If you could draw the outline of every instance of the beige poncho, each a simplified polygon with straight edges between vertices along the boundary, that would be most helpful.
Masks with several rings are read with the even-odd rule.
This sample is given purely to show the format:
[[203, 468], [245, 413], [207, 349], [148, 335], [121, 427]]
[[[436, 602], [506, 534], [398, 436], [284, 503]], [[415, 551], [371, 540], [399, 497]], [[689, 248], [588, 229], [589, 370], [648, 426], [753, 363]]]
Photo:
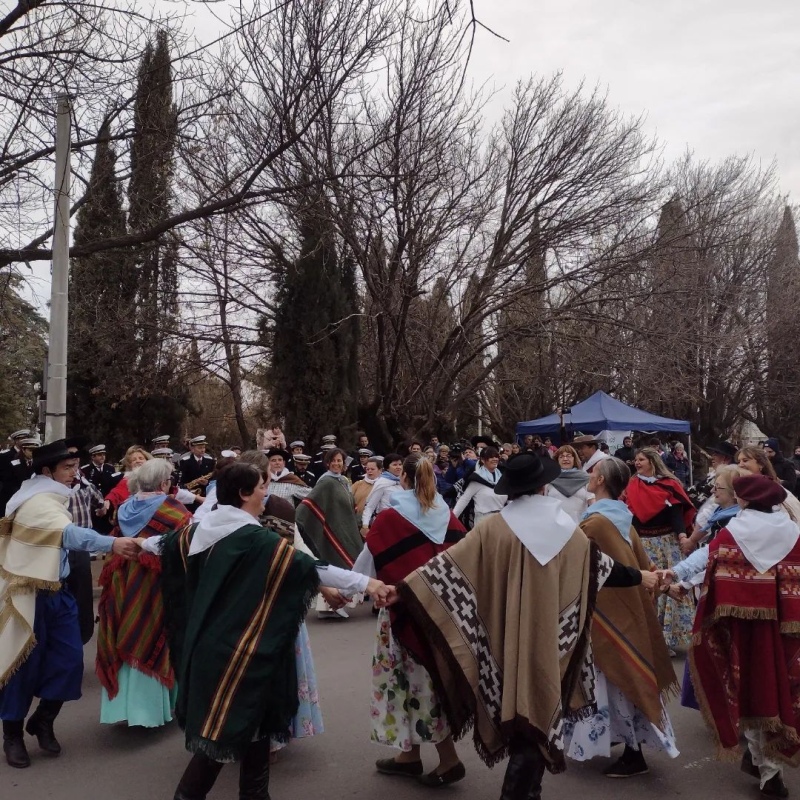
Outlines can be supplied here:
[[566, 713], [576, 717], [594, 713], [594, 678], [589, 631], [597, 592], [600, 553], [577, 528], [557, 555], [542, 566], [515, 535], [499, 513], [483, 519], [465, 538], [414, 572], [398, 588], [430, 650], [424, 657], [456, 739], [474, 725], [474, 743], [479, 754], [489, 766], [504, 758], [511, 736], [522, 735], [539, 746], [551, 772], [564, 770], [563, 724]]

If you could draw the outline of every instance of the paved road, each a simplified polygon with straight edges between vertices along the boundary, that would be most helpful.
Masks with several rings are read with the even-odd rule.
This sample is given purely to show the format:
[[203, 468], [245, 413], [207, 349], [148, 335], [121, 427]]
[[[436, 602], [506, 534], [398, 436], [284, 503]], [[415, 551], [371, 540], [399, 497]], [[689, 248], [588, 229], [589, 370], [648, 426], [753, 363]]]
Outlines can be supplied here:
[[[325, 735], [292, 743], [272, 770], [271, 790], [272, 800], [408, 800], [425, 797], [431, 792], [409, 780], [380, 776], [373, 769], [374, 760], [392, 752], [369, 742], [368, 693], [375, 621], [364, 605], [347, 622], [308, 620], [327, 729]], [[175, 722], [159, 731], [99, 725], [99, 685], [93, 671], [94, 644], [87, 645], [83, 700], [65, 705], [56, 729], [65, 752], [54, 761], [39, 754], [33, 740], [28, 739], [33, 762], [28, 770], [13, 770], [0, 761], [0, 800], [169, 800], [188, 758]], [[651, 775], [624, 781], [608, 779], [599, 774], [606, 760], [582, 764], [570, 763], [567, 774], [545, 777], [545, 799], [568, 798], [662, 798], [683, 796], [698, 800], [716, 797], [758, 799], [756, 782], [739, 772], [738, 765], [716, 763], [711, 743], [698, 713], [672, 703], [671, 711], [681, 756], [674, 761], [664, 756], [648, 754]], [[441, 796], [457, 800], [498, 800], [504, 766], [490, 770], [483, 765], [469, 742], [461, 742], [458, 749], [467, 767], [467, 780], [441, 791]], [[237, 769], [226, 767], [208, 800], [235, 800], [237, 796]], [[800, 798], [800, 774], [789, 770], [786, 779], [793, 797]], [[435, 767], [434, 748], [425, 748], [426, 768]]]

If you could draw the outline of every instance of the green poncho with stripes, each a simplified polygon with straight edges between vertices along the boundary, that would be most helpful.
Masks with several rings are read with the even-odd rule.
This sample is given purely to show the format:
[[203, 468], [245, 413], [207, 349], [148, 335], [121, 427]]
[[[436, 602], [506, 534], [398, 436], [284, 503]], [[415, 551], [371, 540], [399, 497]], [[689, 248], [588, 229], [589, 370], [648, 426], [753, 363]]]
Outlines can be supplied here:
[[255, 525], [246, 525], [199, 554], [188, 556], [194, 526], [166, 537], [162, 547], [162, 578], [168, 629], [179, 689], [176, 716], [186, 735], [186, 748], [192, 752], [202, 752], [216, 761], [238, 760], [251, 741], [269, 736], [284, 738], [298, 705], [294, 642], [308, 607], [319, 586], [314, 560], [294, 549], [275, 532]]

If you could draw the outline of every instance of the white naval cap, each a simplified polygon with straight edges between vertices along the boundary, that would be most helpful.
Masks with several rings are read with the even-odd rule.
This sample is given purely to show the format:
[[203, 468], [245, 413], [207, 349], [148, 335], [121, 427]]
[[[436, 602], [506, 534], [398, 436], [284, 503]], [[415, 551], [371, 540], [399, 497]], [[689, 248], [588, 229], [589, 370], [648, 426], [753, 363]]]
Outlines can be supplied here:
[[206, 435], [200, 435], [194, 437], [190, 439], [190, 444], [192, 445], [207, 444], [207, 440]]
[[31, 437], [32, 433], [30, 429], [21, 429], [11, 434], [8, 438], [17, 441], [15, 440]]
[[88, 451], [90, 455], [94, 455], [104, 453], [106, 452], [106, 448], [105, 444], [99, 444], [92, 447]]
[[163, 448], [158, 448], [153, 450], [151, 454], [156, 457], [165, 456], [169, 457], [173, 455], [173, 450], [167, 446]]

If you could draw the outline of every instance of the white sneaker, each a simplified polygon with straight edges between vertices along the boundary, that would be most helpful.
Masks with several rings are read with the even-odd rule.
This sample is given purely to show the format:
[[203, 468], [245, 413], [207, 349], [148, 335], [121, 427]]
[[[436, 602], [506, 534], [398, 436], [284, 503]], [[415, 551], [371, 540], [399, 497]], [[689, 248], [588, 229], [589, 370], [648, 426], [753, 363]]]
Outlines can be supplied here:
[[342, 608], [337, 610], [334, 613], [338, 616], [345, 619], [349, 618], [349, 614]]

